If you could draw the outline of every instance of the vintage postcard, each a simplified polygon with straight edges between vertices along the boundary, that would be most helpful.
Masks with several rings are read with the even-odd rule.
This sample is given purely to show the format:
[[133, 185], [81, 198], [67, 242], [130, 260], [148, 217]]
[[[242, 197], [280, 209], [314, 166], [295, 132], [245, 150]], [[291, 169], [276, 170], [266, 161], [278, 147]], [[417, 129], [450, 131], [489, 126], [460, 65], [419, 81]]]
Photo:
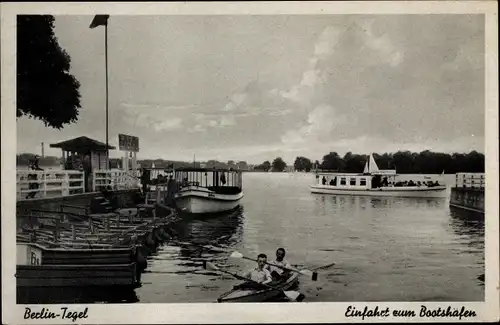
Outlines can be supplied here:
[[323, 2], [31, 3], [1, 3], [2, 137], [2, 321], [6, 324], [122, 324], [403, 322], [475, 322], [499, 320], [498, 97], [498, 13], [495, 1]]

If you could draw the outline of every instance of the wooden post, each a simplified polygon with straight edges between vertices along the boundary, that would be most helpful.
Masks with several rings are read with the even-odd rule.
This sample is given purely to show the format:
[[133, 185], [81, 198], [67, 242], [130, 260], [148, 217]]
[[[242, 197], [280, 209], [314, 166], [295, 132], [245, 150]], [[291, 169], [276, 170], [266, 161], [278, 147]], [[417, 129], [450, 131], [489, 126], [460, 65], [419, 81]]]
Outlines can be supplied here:
[[108, 214], [106, 217], [106, 229], [109, 233], [110, 229], [110, 218]]
[[43, 197], [46, 197], [47, 195], [47, 188], [46, 175], [45, 171], [41, 172], [44, 174], [42, 174], [43, 178], [42, 176], [43, 182]]
[[76, 241], [76, 231], [75, 226], [73, 223], [71, 226], [72, 236], [72, 240], [75, 241]]
[[156, 199], [156, 203], [158, 204], [160, 203], [161, 195], [160, 196], [161, 190], [161, 184], [159, 184], [158, 186], [157, 184], [156, 192], [157, 196]]
[[67, 195], [71, 194], [70, 188], [70, 184], [69, 175], [68, 171], [65, 171], [64, 174], [64, 178], [62, 182], [63, 191], [63, 195]]
[[129, 208], [129, 220], [130, 224], [133, 224], [132, 216], [132, 212]]
[[120, 223], [120, 213], [117, 213], [116, 216], [116, 226], [119, 227]]
[[58, 240], [60, 236], [60, 221], [61, 223], [60, 217], [57, 217], [56, 220], [56, 234]]
[[58, 241], [57, 234], [57, 230], [54, 230], [53, 232], [54, 242], [57, 243]]
[[92, 219], [93, 218], [89, 217], [89, 229], [90, 233], [93, 233], [92, 229], [93, 227]]

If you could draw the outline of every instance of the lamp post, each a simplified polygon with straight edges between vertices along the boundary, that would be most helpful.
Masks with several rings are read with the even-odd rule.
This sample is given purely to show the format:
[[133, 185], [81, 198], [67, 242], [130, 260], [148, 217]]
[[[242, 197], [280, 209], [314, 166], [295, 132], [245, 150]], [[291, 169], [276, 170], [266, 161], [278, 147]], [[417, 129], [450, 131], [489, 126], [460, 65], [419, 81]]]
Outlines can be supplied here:
[[107, 32], [107, 27], [108, 23], [109, 15], [95, 15], [89, 27], [91, 29], [95, 28], [99, 26], [104, 26], [105, 30], [105, 73], [106, 95], [105, 93], [106, 101], [105, 111], [106, 135], [106, 169], [109, 169], [109, 148], [108, 117], [108, 60], [107, 41], [108, 37]]

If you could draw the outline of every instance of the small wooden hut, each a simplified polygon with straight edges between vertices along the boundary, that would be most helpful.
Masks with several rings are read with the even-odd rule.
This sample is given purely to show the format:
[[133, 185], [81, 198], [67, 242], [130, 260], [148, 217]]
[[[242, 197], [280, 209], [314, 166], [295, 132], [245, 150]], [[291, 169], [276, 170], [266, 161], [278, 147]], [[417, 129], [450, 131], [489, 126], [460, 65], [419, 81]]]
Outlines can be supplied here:
[[109, 169], [107, 165], [106, 154], [107, 149], [112, 150], [116, 148], [114, 147], [93, 139], [91, 139], [85, 136], [80, 137], [54, 144], [50, 144], [50, 148], [60, 148], [62, 151], [62, 156], [64, 164], [64, 170], [80, 170], [85, 172], [85, 191], [92, 191], [92, 184], [91, 175], [94, 170], [105, 170]]

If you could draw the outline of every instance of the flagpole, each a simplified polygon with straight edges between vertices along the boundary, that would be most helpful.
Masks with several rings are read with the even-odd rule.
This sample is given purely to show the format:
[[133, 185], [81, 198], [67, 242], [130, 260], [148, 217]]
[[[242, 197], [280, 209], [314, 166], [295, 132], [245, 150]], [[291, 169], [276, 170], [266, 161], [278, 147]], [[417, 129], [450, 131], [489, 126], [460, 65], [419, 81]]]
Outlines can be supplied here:
[[106, 165], [108, 170], [109, 168], [109, 147], [108, 128], [108, 45], [108, 41], [107, 43], [108, 37], [108, 25], [106, 21], [105, 28], [105, 69], [106, 95]]
[[108, 50], [107, 46], [108, 40], [108, 23], [109, 15], [95, 15], [89, 27], [91, 29], [95, 28], [99, 26], [104, 26], [105, 30], [105, 84], [106, 89], [105, 92], [106, 100], [105, 107], [106, 113], [105, 111], [106, 118], [105, 116], [106, 130], [106, 169], [108, 170], [110, 166], [109, 163], [109, 132], [108, 109], [108, 101], [109, 103], [108, 96]]

